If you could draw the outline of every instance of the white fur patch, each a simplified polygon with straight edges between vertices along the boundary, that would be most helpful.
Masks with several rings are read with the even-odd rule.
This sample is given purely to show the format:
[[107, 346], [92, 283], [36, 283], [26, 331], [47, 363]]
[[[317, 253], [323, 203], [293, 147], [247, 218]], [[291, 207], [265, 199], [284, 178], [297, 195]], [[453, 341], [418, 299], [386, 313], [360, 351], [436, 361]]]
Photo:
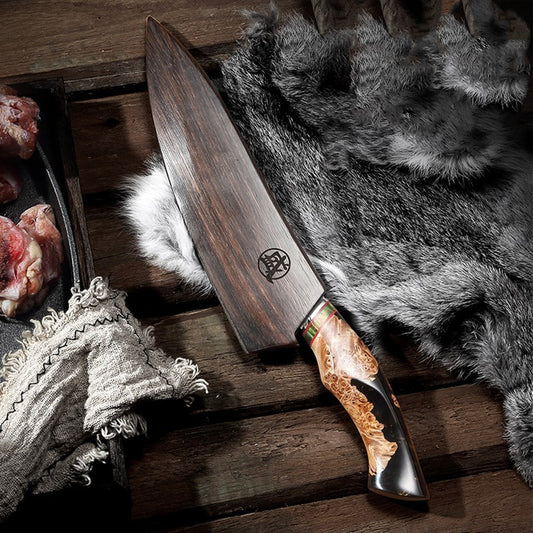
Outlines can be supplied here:
[[204, 295], [212, 291], [211, 285], [195, 253], [194, 246], [174, 197], [163, 163], [155, 157], [148, 162], [146, 173], [130, 176], [124, 187], [126, 197], [123, 204], [126, 217], [130, 226], [135, 232], [138, 246], [143, 257], [151, 263], [167, 271], [175, 272], [181, 280]]

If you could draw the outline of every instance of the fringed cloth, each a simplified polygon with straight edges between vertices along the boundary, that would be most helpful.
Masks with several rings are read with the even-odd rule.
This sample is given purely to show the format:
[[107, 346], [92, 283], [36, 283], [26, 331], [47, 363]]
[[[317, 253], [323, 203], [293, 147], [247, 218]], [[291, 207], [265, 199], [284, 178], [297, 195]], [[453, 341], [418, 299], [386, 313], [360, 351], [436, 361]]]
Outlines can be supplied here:
[[105, 462], [109, 454], [108, 441], [118, 435], [126, 438], [144, 433], [146, 428], [145, 421], [131, 410], [139, 400], [183, 399], [189, 401], [194, 393], [207, 392], [207, 382], [199, 377], [198, 367], [187, 359], [172, 359], [155, 346], [152, 328], [143, 329], [125, 305], [125, 293], [111, 289], [106, 281], [97, 276], [86, 291], [73, 291], [66, 313], [53, 311], [40, 322], [35, 321], [33, 331], [24, 332], [20, 350], [4, 355], [0, 372], [0, 522], [14, 511], [26, 492], [41, 493], [61, 489], [76, 481], [89, 485], [91, 468], [95, 462]]

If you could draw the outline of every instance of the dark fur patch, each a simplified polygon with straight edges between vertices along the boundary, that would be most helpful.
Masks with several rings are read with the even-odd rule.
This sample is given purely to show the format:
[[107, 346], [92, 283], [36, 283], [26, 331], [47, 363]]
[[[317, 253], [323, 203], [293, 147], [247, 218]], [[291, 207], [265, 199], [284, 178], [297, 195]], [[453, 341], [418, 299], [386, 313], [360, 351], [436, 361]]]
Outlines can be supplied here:
[[281, 25], [273, 16], [265, 19], [256, 16], [243, 45], [222, 66], [222, 80], [229, 107], [287, 218], [327, 279], [332, 297], [345, 308], [367, 342], [377, 351], [386, 349], [388, 325], [392, 323], [419, 346], [421, 355], [463, 376], [475, 376], [506, 395], [506, 415], [511, 454], [518, 470], [530, 485], [533, 481], [532, 447], [533, 331], [532, 159], [515, 142], [516, 132], [509, 126], [513, 112], [507, 105], [524, 97], [527, 78], [523, 55], [528, 43], [512, 43], [501, 37], [487, 41], [473, 38], [459, 22], [450, 17], [419, 43], [413, 43], [407, 35], [389, 36], [379, 23], [365, 16], [358, 28], [320, 35], [313, 25], [296, 15]]
[[[532, 432], [533, 346], [533, 157], [521, 149], [513, 124], [513, 107], [524, 97], [528, 79], [524, 56], [528, 43], [517, 40], [473, 38], [457, 20], [446, 16], [439, 27], [414, 44], [406, 33], [390, 37], [383, 26], [366, 16], [357, 28], [320, 35], [312, 24], [295, 15], [281, 24], [275, 12], [264, 17], [254, 14], [245, 38], [234, 54], [223, 63], [219, 85], [235, 120], [289, 222], [326, 281], [330, 295], [345, 312], [364, 339], [378, 354], [386, 350], [392, 328], [416, 343], [422, 356], [462, 376], [473, 376], [503, 393], [510, 452], [518, 471], [533, 486]], [[202, 289], [208, 288], [174, 202], [165, 200], [170, 193], [161, 165], [154, 164], [149, 184], [160, 183], [162, 190], [139, 209], [131, 201], [129, 214], [148, 258], [162, 266], [171, 264], [185, 279], [200, 280]], [[133, 187], [140, 202], [144, 197], [141, 179]], [[169, 233], [167, 240], [152, 237]]]

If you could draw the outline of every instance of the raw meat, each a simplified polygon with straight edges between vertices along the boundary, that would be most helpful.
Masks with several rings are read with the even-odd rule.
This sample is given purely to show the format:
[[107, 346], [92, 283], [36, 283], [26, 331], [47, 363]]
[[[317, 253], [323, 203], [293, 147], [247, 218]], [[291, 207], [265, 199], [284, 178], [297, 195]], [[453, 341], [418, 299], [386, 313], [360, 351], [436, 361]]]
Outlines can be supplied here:
[[55, 221], [51, 207], [45, 204], [39, 204], [24, 212], [21, 216], [21, 220], [17, 226], [8, 218], [0, 216], [0, 313], [9, 317], [26, 312], [33, 307], [41, 304], [53, 281], [60, 276], [60, 266], [63, 259], [63, 250], [61, 237], [55, 225]]
[[17, 226], [26, 232], [37, 241], [42, 251], [42, 271], [44, 284], [60, 276], [60, 266], [63, 261], [63, 255], [62, 238], [55, 224], [55, 218], [51, 206], [46, 204], [38, 204], [25, 211], [20, 217], [20, 221]]
[[[17, 96], [16, 91], [7, 85], [0, 85], [0, 158], [17, 158], [26, 159], [30, 158], [35, 149], [38, 131], [37, 122], [39, 115], [39, 109], [37, 105], [32, 99]], [[22, 189], [22, 181], [13, 162], [4, 160], [0, 162], [0, 204], [15, 200]]]
[[9, 219], [5, 217], [0, 217], [0, 311], [7, 316], [14, 316], [18, 308], [27, 298], [31, 298], [41, 290], [43, 282], [42, 270], [42, 252], [38, 243], [24, 231], [19, 228]]
[[22, 180], [14, 164], [4, 161], [0, 161], [0, 204], [1, 204], [15, 200], [20, 192], [22, 187]]
[[0, 87], [0, 157], [18, 157], [22, 159], [29, 159], [33, 153], [36, 145], [38, 130], [37, 121], [39, 117], [39, 106], [30, 98], [17, 96], [15, 91], [11, 88], [5, 85]]

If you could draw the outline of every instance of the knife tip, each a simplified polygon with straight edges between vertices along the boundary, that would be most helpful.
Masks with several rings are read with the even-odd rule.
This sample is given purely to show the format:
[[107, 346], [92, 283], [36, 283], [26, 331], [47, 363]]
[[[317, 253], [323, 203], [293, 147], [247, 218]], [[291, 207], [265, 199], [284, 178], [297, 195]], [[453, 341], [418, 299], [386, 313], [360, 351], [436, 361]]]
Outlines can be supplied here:
[[153, 26], [161, 26], [161, 23], [156, 18], [151, 15], [147, 15], [145, 23], [146, 27]]

